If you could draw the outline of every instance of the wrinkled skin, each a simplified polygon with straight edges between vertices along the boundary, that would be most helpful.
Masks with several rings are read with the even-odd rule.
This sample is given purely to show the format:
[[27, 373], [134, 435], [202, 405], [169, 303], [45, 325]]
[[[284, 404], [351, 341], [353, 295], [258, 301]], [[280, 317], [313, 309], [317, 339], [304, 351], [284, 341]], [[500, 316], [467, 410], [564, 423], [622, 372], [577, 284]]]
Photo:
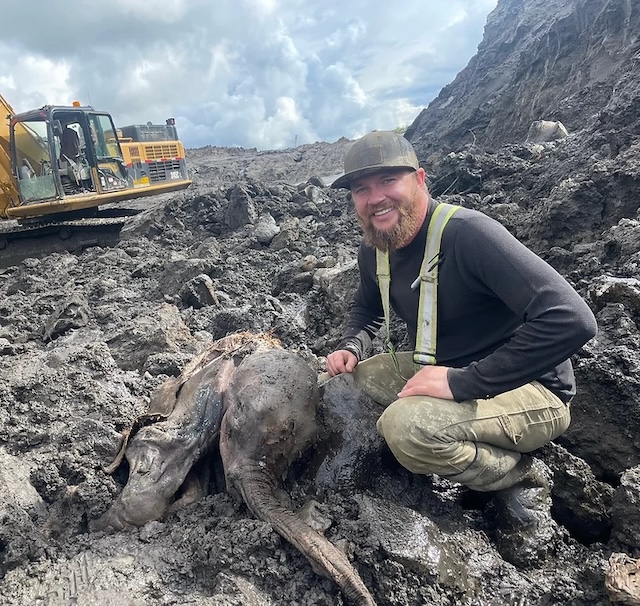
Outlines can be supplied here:
[[168, 388], [161, 388], [157, 394], [174, 400], [170, 406], [173, 410], [166, 419], [143, 427], [128, 443], [125, 454], [130, 467], [128, 482], [109, 510], [100, 518], [91, 524], [91, 530], [99, 530], [110, 526], [119, 529], [143, 525], [149, 521], [160, 519], [166, 512], [194, 464], [217, 443], [223, 414], [223, 394], [232, 376], [234, 368], [233, 361], [223, 358], [218, 358], [197, 372], [181, 385], [178, 392], [172, 389], [173, 382], [168, 382]]
[[[278, 497], [280, 486], [290, 466], [314, 441], [316, 434], [316, 411], [319, 400], [316, 375], [304, 360], [295, 354], [276, 348], [261, 348], [243, 358], [237, 355], [210, 356], [194, 362], [176, 379], [170, 379], [155, 392], [150, 409], [156, 413], [145, 415], [143, 421], [157, 421], [143, 426], [121, 449], [130, 466], [130, 475], [126, 485], [109, 510], [91, 525], [92, 530], [140, 526], [164, 516], [195, 463], [212, 450], [218, 442], [228, 490], [241, 497], [255, 516], [272, 524], [275, 530], [305, 555], [316, 572], [333, 579], [353, 604], [360, 606], [375, 606], [375, 602], [347, 557], [321, 534], [309, 526]], [[121, 459], [117, 458], [111, 469], [115, 469]]]

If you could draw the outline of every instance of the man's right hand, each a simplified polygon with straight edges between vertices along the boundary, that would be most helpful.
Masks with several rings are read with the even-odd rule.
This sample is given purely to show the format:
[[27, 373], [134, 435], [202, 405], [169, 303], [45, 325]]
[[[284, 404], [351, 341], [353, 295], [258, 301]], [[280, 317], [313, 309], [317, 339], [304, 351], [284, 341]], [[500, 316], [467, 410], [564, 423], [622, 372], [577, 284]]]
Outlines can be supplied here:
[[327, 358], [327, 372], [332, 376], [344, 373], [349, 373], [353, 372], [358, 362], [357, 356], [348, 350], [338, 350], [328, 355]]

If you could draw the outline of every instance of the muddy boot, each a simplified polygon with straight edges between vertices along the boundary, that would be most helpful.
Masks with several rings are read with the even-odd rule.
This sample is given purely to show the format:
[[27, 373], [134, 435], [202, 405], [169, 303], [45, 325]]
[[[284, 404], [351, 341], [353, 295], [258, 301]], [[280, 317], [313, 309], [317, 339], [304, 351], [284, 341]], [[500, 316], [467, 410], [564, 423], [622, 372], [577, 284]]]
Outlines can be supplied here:
[[540, 565], [553, 548], [560, 531], [550, 514], [551, 502], [552, 471], [541, 461], [524, 455], [514, 470], [521, 472], [520, 480], [511, 487], [496, 492], [494, 498], [497, 525], [496, 534], [496, 546], [504, 559], [518, 567], [525, 568]]

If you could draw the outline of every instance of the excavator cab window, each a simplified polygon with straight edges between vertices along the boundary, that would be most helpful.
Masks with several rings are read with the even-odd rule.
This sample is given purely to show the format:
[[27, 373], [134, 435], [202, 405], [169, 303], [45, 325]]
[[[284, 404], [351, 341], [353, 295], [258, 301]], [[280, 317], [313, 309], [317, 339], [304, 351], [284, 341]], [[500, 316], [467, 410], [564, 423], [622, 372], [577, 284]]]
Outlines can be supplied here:
[[46, 122], [41, 119], [13, 123], [13, 135], [17, 172], [18, 186], [24, 203], [35, 202], [56, 196], [56, 187], [53, 173], [49, 142], [49, 133]]
[[90, 157], [87, 153], [87, 138], [83, 130], [83, 114], [79, 112], [57, 112], [58, 117], [51, 122], [60, 122], [60, 129], [53, 126], [52, 130], [59, 132], [59, 136], [55, 137], [56, 141], [55, 147], [57, 166], [61, 184], [65, 195], [84, 194], [95, 190], [92, 179]]
[[60, 161], [77, 162], [80, 155], [80, 137], [77, 130], [71, 126], [66, 126], [60, 138]]
[[110, 191], [129, 188], [127, 171], [117, 135], [116, 130], [110, 115], [97, 113], [88, 115], [90, 137], [97, 163], [97, 170], [100, 181], [101, 191]]
[[62, 127], [61, 123], [59, 119], [56, 119], [52, 121], [52, 129], [54, 137], [60, 137], [62, 134]]

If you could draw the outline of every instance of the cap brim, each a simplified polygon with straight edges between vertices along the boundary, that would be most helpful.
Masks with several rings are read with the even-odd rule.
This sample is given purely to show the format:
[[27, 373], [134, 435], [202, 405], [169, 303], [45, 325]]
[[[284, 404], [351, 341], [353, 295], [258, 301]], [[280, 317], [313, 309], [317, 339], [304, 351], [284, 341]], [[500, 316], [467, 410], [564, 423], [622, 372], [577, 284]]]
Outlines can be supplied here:
[[350, 175], [346, 174], [341, 176], [331, 183], [330, 187], [334, 189], [340, 189], [342, 188], [349, 189], [351, 180], [353, 177]]
[[332, 188], [337, 189], [343, 188], [350, 189], [351, 182], [355, 179], [371, 174], [372, 174], [394, 167], [373, 167], [371, 168], [366, 168], [351, 172], [343, 175], [334, 181], [331, 185]]
[[380, 166], [362, 169], [345, 174], [336, 179], [331, 185], [330, 187], [334, 189], [350, 189], [351, 183], [353, 180], [367, 175], [387, 170], [404, 169], [415, 171], [417, 169], [412, 166], [401, 165], [399, 166]]

